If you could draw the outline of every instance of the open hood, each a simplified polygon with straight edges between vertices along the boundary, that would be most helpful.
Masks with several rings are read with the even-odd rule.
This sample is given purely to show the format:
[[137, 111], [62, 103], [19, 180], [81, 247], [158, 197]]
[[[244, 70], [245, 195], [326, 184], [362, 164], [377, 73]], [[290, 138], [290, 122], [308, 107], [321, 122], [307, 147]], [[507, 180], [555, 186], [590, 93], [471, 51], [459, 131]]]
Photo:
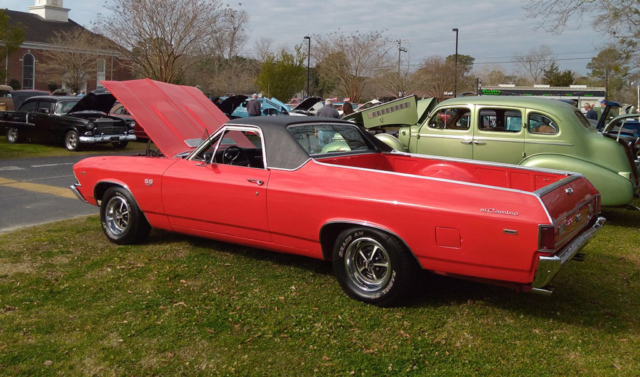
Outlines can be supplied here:
[[207, 129], [209, 134], [213, 134], [228, 118], [200, 91], [194, 87], [176, 85], [145, 79], [128, 81], [102, 81], [103, 85], [124, 105], [131, 115], [144, 129], [147, 134], [165, 156], [171, 157], [194, 148], [198, 145], [193, 143], [193, 139], [200, 139]]
[[299, 112], [303, 113], [309, 111], [315, 105], [323, 99], [319, 97], [309, 97], [304, 100], [291, 110], [291, 112]]
[[76, 112], [85, 111], [99, 111], [108, 114], [116, 101], [115, 97], [111, 93], [103, 92], [98, 94], [91, 92], [80, 99], [73, 108], [70, 109], [68, 113], [69, 114]]
[[620, 123], [622, 127], [614, 131], [623, 133], [634, 133], [633, 129], [623, 127], [627, 121], [636, 125], [638, 124], [638, 119], [640, 116], [640, 114], [625, 114], [616, 117], [611, 120], [604, 128], [602, 132], [604, 133], [613, 132], [615, 127]]
[[248, 97], [244, 95], [238, 95], [232, 96], [227, 98], [218, 105], [218, 107], [222, 112], [228, 116], [230, 116], [236, 108], [240, 106], [244, 101], [248, 99]]
[[431, 98], [420, 100], [414, 95], [405, 97], [370, 107], [355, 112], [342, 119], [346, 120], [350, 120], [367, 128], [371, 128], [387, 126], [395, 126], [414, 125], [423, 120], [429, 112], [435, 105], [435, 99]]

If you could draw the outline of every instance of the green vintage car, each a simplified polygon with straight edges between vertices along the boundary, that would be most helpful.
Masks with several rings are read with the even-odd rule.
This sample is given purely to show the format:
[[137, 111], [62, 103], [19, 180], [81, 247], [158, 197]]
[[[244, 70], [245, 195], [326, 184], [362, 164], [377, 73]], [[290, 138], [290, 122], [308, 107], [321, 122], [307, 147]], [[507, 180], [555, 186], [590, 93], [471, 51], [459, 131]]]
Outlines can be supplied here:
[[[615, 206], [629, 204], [639, 189], [638, 168], [628, 146], [598, 132], [577, 108], [563, 102], [540, 98], [522, 97], [465, 97], [446, 100], [436, 106], [432, 99], [418, 100], [414, 95], [355, 113], [347, 118], [377, 132], [378, 138], [400, 151], [415, 153], [480, 160], [578, 172], [588, 178], [601, 193], [603, 206]], [[392, 135], [397, 131], [397, 138]]]

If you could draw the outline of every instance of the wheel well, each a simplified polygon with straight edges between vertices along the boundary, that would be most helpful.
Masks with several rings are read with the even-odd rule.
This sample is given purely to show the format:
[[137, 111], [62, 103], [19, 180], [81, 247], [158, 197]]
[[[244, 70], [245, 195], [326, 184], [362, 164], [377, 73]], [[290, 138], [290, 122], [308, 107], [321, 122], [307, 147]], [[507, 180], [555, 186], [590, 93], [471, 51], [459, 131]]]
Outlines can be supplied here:
[[99, 182], [94, 188], [94, 197], [96, 201], [96, 202], [101, 201], [104, 194], [109, 188], [114, 187], [121, 187], [125, 189], [126, 189], [123, 185], [111, 182]]
[[[402, 243], [415, 259], [415, 256], [412, 251], [403, 239], [394, 233], [382, 228], [369, 226], [358, 223], [346, 222], [336, 222], [334, 223], [330, 223], [323, 226], [320, 232], [320, 241], [323, 259], [328, 261], [332, 260], [333, 247], [337, 237], [341, 232], [347, 229], [355, 227], [362, 227], [374, 229], [386, 233], [390, 236], [398, 239]], [[419, 264], [416, 257], [416, 262]]]

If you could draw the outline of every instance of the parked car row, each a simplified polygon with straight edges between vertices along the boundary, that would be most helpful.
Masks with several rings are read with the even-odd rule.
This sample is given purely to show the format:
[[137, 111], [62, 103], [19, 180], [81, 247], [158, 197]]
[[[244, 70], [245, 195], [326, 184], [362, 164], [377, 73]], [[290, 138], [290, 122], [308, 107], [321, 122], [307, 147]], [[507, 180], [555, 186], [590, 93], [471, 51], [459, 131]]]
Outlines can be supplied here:
[[377, 133], [376, 136], [397, 150], [414, 153], [513, 164], [523, 166], [573, 171], [582, 174], [590, 180], [602, 195], [602, 206], [616, 206], [629, 204], [638, 192], [640, 186], [638, 168], [632, 146], [623, 140], [616, 140], [610, 133], [601, 134], [584, 116], [577, 108], [559, 101], [527, 97], [466, 97], [446, 100], [437, 105], [432, 99], [418, 100], [413, 95], [363, 110], [346, 117]]
[[[106, 237], [117, 245], [141, 242], [149, 235], [150, 227], [331, 261], [339, 284], [349, 297], [380, 306], [394, 305], [410, 291], [419, 270], [506, 286], [528, 292], [551, 294], [550, 281], [569, 260], [583, 260], [580, 250], [605, 222], [600, 213], [601, 195], [582, 174], [542, 168], [423, 155], [393, 149], [359, 126], [348, 121], [311, 117], [257, 117], [229, 120], [214, 104], [195, 88], [141, 80], [126, 82], [102, 82], [157, 145], [159, 152], [141, 156], [117, 156], [84, 159], [73, 167], [78, 183], [70, 187], [79, 199], [100, 207], [101, 224]], [[520, 132], [528, 132], [531, 122], [545, 123], [525, 107], [473, 105], [455, 102], [443, 105], [449, 112], [443, 121], [437, 110], [424, 126], [404, 126], [405, 137], [415, 152], [421, 145], [423, 127], [464, 132], [464, 128], [506, 128], [508, 118], [521, 113]], [[395, 112], [416, 105], [415, 98], [387, 104], [392, 107], [362, 114], [364, 119], [381, 123]], [[556, 135], [572, 133], [564, 121], [547, 112], [541, 115], [553, 117]], [[486, 143], [490, 138], [474, 139], [470, 130], [471, 139], [461, 137], [454, 140]]]

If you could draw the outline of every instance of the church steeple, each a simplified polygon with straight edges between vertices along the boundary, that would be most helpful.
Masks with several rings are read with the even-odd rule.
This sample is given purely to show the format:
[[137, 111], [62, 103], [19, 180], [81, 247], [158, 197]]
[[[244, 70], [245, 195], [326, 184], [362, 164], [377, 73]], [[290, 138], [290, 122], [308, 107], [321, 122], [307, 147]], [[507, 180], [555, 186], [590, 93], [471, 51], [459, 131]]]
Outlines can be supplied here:
[[53, 21], [68, 22], [68, 15], [69, 9], [63, 7], [63, 0], [36, 0], [35, 6], [28, 7], [30, 13], [38, 15], [46, 20]]

